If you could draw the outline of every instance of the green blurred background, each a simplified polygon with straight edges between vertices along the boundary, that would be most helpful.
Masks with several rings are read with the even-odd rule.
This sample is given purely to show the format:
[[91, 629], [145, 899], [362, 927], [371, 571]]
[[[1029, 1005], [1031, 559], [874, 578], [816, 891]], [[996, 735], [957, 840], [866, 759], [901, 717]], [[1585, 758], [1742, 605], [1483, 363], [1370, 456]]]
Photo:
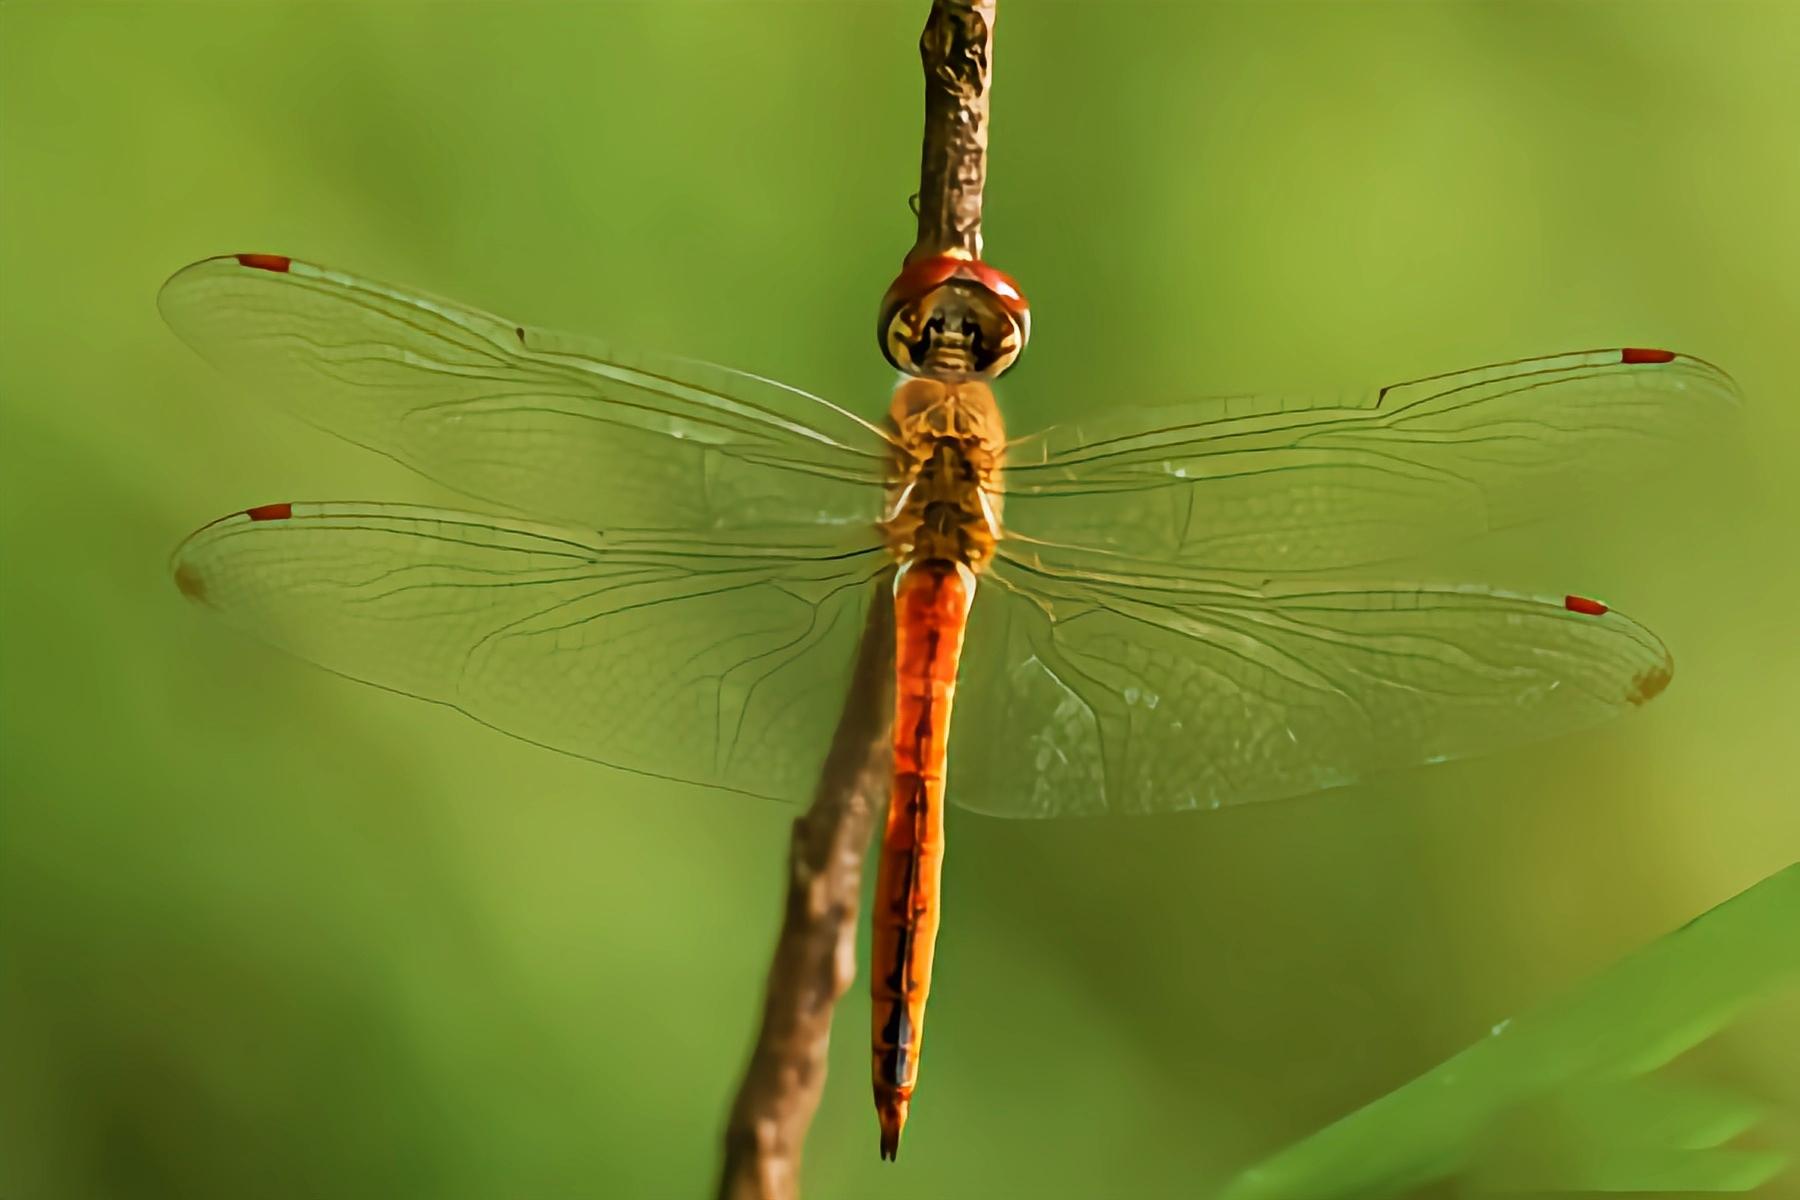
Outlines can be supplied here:
[[[399, 467], [297, 424], [215, 377], [159, 324], [153, 301], [162, 278], [195, 257], [253, 248], [303, 255], [545, 324], [748, 367], [878, 413], [891, 378], [871, 339], [873, 307], [912, 235], [924, 4], [37, 4], [0, 7], [0, 442], [4, 445], [0, 711], [0, 1196], [694, 1196], [710, 1189], [720, 1125], [757, 1015], [791, 812], [560, 759], [429, 707], [332, 678], [239, 638], [180, 600], [165, 574], [172, 544], [216, 514], [287, 497], [441, 499]], [[1749, 439], [1730, 471], [1673, 481], [1442, 557], [1434, 574], [1606, 596], [1663, 634], [1680, 663], [1674, 687], [1646, 711], [1591, 735], [1276, 806], [1122, 823], [1006, 823], [953, 813], [930, 1047], [901, 1163], [876, 1162], [862, 984], [846, 999], [805, 1171], [813, 1196], [1199, 1196], [1241, 1165], [1412, 1077], [1481, 1033], [1797, 857], [1800, 543], [1800, 8], [1790, 5], [1084, 5], [1002, 0], [998, 37], [987, 249], [1034, 298], [1034, 346], [1004, 393], [1016, 429], [1131, 397], [1369, 382], [1588, 344], [1672, 345], [1728, 364], [1750, 395]], [[1676, 1067], [1779, 1105], [1763, 1141], [1800, 1147], [1800, 998], [1788, 995]]]

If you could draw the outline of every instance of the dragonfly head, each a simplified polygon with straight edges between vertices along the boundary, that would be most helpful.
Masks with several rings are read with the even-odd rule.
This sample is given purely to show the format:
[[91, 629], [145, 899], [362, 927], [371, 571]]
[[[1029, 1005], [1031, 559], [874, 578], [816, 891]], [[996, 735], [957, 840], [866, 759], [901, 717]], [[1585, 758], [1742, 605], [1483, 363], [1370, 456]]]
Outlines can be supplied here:
[[907, 264], [883, 297], [878, 333], [885, 357], [897, 368], [912, 375], [996, 377], [1013, 364], [1029, 338], [1030, 308], [1017, 284], [1006, 275], [980, 261], [946, 253]]

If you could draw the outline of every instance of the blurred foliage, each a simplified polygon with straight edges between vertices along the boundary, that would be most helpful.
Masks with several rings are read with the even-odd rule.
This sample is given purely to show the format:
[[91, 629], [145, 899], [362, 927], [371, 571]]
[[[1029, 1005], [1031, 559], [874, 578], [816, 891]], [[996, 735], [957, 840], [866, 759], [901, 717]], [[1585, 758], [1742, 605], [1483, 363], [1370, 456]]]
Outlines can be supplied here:
[[[444, 499], [390, 463], [298, 426], [205, 370], [156, 320], [155, 288], [182, 263], [226, 250], [285, 250], [542, 323], [746, 367], [879, 412], [891, 380], [871, 340], [873, 307], [912, 235], [905, 200], [917, 181], [919, 4], [7, 3], [0, 11], [0, 1193], [8, 1197], [679, 1196], [707, 1191], [721, 1116], [746, 1050], [778, 908], [788, 812], [547, 756], [436, 710], [344, 683], [237, 639], [179, 600], [165, 574], [172, 544], [213, 515], [290, 496]], [[1752, 438], [1730, 470], [1671, 480], [1432, 561], [1430, 575], [1604, 596], [1659, 631], [1677, 655], [1675, 685], [1645, 712], [1590, 735], [1293, 803], [1151, 822], [1013, 824], [953, 814], [930, 1049], [899, 1166], [876, 1163], [860, 986], [842, 1008], [831, 1079], [805, 1164], [816, 1196], [1192, 1195], [1442, 1059], [1467, 1038], [1796, 857], [1800, 428], [1790, 352], [1800, 320], [1800, 11], [1790, 4], [1091, 5], [1003, 2], [998, 37], [987, 248], [1034, 298], [1034, 345], [1003, 396], [1017, 427], [1142, 395], [1364, 383], [1588, 344], [1671, 344], [1729, 365], [1750, 397]], [[1800, 1145], [1800, 1007], [1762, 1009], [1675, 1064], [1693, 1086], [1767, 1104], [1766, 1145]]]
[[1800, 865], [1793, 865], [1658, 941], [1556, 1002], [1520, 1018], [1496, 1023], [1487, 1037], [1404, 1086], [1242, 1173], [1224, 1191], [1220, 1200], [1326, 1200], [1333, 1197], [1398, 1195], [1453, 1176], [1483, 1190], [1554, 1192], [1744, 1191], [1764, 1184], [1787, 1163], [1782, 1152], [1724, 1147], [1758, 1123], [1763, 1109], [1749, 1098], [1646, 1075], [1716, 1032], [1749, 1003], [1800, 973]]

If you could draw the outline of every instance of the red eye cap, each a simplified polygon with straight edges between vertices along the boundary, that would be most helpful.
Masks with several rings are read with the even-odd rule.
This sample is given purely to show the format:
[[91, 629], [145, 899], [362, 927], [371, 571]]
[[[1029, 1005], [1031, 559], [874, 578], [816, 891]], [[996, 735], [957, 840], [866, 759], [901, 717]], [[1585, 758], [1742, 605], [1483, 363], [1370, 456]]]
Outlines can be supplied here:
[[1004, 307], [1017, 318], [1029, 313], [1029, 305], [1019, 285], [1008, 275], [982, 261], [955, 254], [942, 254], [920, 259], [905, 265], [888, 289], [882, 305], [883, 312], [891, 311], [896, 305], [915, 300], [948, 281], [960, 279], [976, 283], [999, 299]]

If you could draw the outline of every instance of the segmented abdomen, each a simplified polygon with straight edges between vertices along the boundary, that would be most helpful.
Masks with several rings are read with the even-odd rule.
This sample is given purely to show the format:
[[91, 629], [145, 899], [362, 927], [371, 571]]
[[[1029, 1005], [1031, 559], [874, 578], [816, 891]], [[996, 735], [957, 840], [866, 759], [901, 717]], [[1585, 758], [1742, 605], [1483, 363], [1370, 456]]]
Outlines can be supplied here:
[[925, 561], [904, 566], [896, 582], [896, 685], [893, 789], [879, 860], [873, 916], [872, 995], [874, 1093], [882, 1130], [882, 1157], [895, 1157], [917, 1073], [939, 911], [939, 886], [943, 852], [944, 785], [949, 726], [957, 669], [975, 579], [966, 567], [943, 561]]

